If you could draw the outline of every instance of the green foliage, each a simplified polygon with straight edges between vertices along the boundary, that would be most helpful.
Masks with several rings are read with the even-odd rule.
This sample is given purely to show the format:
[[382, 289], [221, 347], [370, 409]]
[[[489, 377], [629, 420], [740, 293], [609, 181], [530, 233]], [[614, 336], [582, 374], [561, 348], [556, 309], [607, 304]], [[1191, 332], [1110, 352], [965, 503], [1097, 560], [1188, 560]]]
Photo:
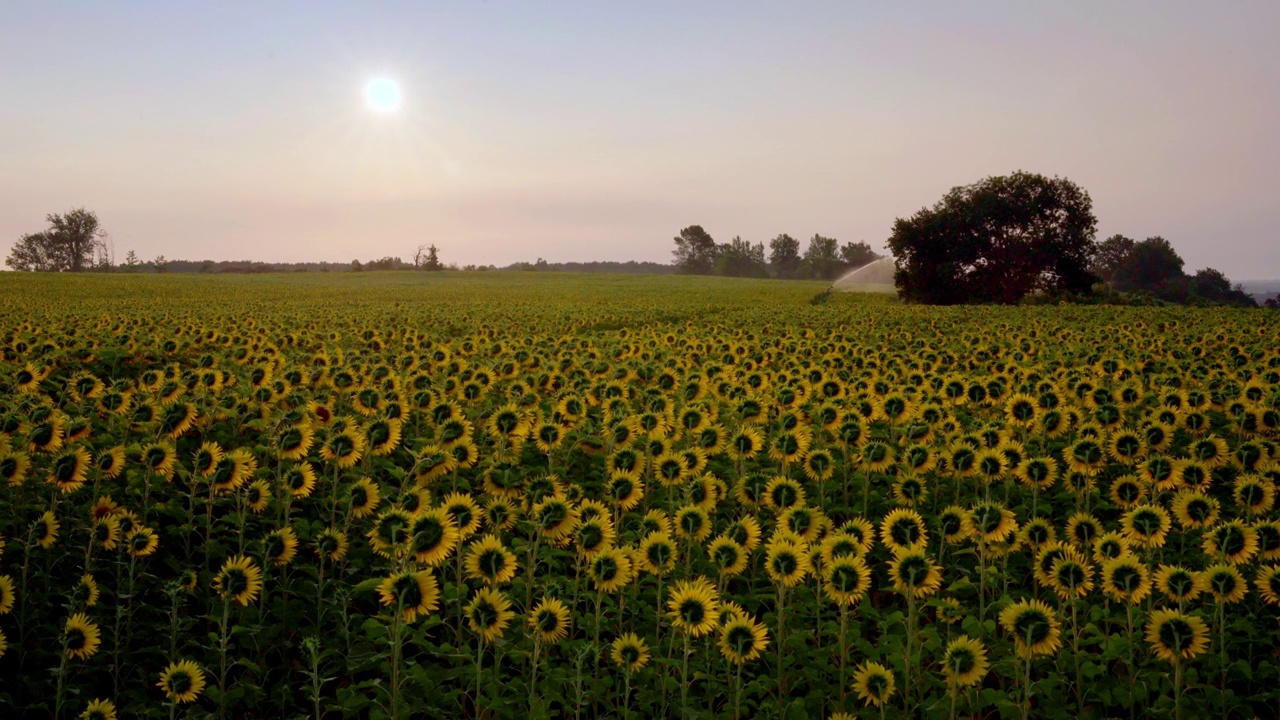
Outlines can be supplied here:
[[1006, 176], [992, 176], [972, 185], [954, 188], [932, 208], [924, 208], [908, 219], [897, 219], [888, 244], [899, 265], [894, 280], [903, 299], [930, 304], [992, 303], [1012, 304], [1034, 291], [1086, 292], [1095, 280], [1087, 268], [1093, 252], [1096, 223], [1089, 194], [1069, 180], [1022, 172]]

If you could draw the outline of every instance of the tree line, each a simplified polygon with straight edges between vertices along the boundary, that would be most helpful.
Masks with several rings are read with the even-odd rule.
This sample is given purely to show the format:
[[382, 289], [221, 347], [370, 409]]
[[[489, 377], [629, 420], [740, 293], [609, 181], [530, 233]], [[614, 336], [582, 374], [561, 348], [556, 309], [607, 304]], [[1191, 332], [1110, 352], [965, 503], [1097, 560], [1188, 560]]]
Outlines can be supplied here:
[[850, 269], [862, 266], [881, 257], [864, 242], [839, 244], [836, 239], [814, 234], [804, 253], [800, 254], [800, 241], [787, 234], [780, 234], [768, 242], [768, 255], [763, 241], [752, 243], [736, 236], [726, 243], [717, 243], [701, 225], [692, 225], [681, 230], [674, 240], [674, 265], [677, 271], [686, 274], [715, 275], [734, 277], [833, 280]]
[[888, 245], [895, 259], [895, 284], [902, 299], [931, 304], [993, 303], [1006, 304], [1036, 300], [1146, 304], [1157, 302], [1198, 305], [1257, 306], [1252, 297], [1217, 269], [1205, 268], [1189, 276], [1183, 270], [1184, 262], [1166, 239], [1157, 236], [1138, 242], [1119, 234], [1096, 243], [1096, 222], [1089, 194], [1068, 179], [1017, 171], [1009, 176], [992, 176], [968, 186], [955, 187], [933, 206], [895, 221]]

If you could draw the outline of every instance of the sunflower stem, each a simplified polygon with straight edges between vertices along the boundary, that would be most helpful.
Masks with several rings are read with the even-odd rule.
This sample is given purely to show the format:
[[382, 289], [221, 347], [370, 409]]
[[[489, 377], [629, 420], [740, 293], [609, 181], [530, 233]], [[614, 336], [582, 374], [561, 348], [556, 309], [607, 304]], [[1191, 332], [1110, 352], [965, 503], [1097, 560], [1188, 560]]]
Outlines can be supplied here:
[[228, 623], [230, 598], [226, 597], [223, 603], [223, 611], [219, 628], [220, 632], [219, 654], [220, 658], [219, 689], [219, 718], [225, 718], [226, 714], [225, 682], [227, 674], [226, 663], [228, 637]]

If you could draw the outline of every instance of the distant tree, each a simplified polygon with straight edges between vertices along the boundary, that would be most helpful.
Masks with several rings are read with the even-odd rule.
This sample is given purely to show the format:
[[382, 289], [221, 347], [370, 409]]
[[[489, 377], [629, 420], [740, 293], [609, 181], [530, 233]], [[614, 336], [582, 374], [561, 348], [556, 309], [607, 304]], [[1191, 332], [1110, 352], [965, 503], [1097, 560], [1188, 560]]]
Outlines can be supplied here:
[[903, 299], [933, 304], [950, 304], [979, 302], [1014, 303], [1035, 290], [1075, 292], [1088, 292], [1096, 278], [1087, 269], [1095, 246], [1096, 220], [1089, 195], [1070, 180], [1017, 171], [1013, 175], [990, 177], [969, 186], [955, 187], [931, 208], [922, 209], [909, 219], [897, 219], [888, 244], [897, 261], [895, 283]]
[[165, 273], [168, 269], [168, 263], [164, 255], [160, 254], [151, 263], [156, 273]]
[[699, 224], [684, 228], [674, 239], [675, 247], [673, 253], [678, 271], [685, 274], [710, 274], [713, 270], [717, 251], [717, 247], [713, 238]]
[[350, 266], [351, 271], [356, 272], [360, 272], [364, 270], [362, 263], [357, 259], [352, 259]]
[[715, 266], [716, 275], [735, 277], [748, 277], [761, 278], [768, 277], [768, 270], [765, 260], [763, 242], [753, 244], [735, 236], [730, 242], [718, 245]]
[[1275, 297], [1267, 299], [1264, 303], [1264, 307], [1271, 309], [1280, 309], [1280, 294], [1277, 294]]
[[126, 255], [124, 266], [126, 272], [136, 272], [136, 271], [140, 263], [134, 250], [129, 250]]
[[1136, 243], [1115, 269], [1111, 279], [1118, 290], [1150, 292], [1164, 299], [1179, 302], [1185, 299], [1188, 290], [1186, 277], [1183, 271], [1184, 262], [1169, 242], [1162, 237], [1156, 236]]
[[799, 251], [799, 241], [787, 234], [780, 234], [769, 242], [770, 253], [769, 262], [774, 275], [779, 278], [794, 278], [798, 276], [802, 261]]
[[1222, 272], [1212, 268], [1206, 268], [1199, 271], [1190, 278], [1190, 290], [1191, 294], [1211, 304], [1226, 305], [1245, 307], [1256, 307], [1258, 303], [1239, 285], [1233, 285]]
[[838, 276], [843, 268], [843, 264], [840, 256], [838, 241], [833, 238], [824, 237], [816, 233], [810, 240], [803, 259], [808, 271], [809, 276], [818, 279], [830, 280]]
[[21, 271], [61, 271], [80, 272], [93, 268], [95, 251], [99, 246], [102, 233], [96, 214], [83, 208], [76, 208], [64, 214], [48, 214], [45, 219], [50, 223], [50, 228], [42, 232], [22, 236], [15, 244], [5, 262], [10, 268]]
[[841, 259], [847, 269], [851, 269], [861, 267], [880, 258], [879, 254], [873, 251], [869, 245], [865, 242], [852, 243], [847, 241], [840, 249]]
[[443, 265], [440, 260], [438, 248], [432, 243], [427, 249], [426, 256], [423, 265], [423, 269], [430, 271], [438, 271], [443, 270]]
[[1127, 261], [1136, 244], [1134, 240], [1123, 235], [1116, 234], [1097, 244], [1090, 266], [1091, 271], [1105, 282], [1112, 282], [1116, 273]]

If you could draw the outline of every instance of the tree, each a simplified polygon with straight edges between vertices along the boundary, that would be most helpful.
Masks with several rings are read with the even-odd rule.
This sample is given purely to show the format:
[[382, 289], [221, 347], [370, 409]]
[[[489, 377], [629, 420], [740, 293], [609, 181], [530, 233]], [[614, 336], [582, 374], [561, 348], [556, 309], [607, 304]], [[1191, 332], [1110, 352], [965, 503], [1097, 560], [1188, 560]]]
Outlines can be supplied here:
[[715, 271], [717, 275], [736, 277], [752, 277], [757, 278], [768, 277], [768, 271], [764, 255], [764, 247], [763, 243], [750, 244], [739, 237], [735, 237], [728, 243], [718, 245], [715, 266]]
[[1256, 307], [1258, 303], [1239, 285], [1233, 285], [1222, 272], [1212, 268], [1206, 268], [1199, 271], [1190, 278], [1190, 291], [1192, 295], [1213, 304], [1237, 306], [1242, 307]]
[[799, 241], [786, 234], [780, 234], [769, 242], [770, 253], [769, 262], [775, 276], [781, 278], [793, 278], [797, 276], [801, 261], [799, 250]]
[[126, 272], [136, 272], [137, 268], [140, 263], [134, 250], [129, 250], [126, 255], [124, 266]]
[[676, 247], [673, 253], [678, 271], [687, 274], [710, 274], [713, 269], [717, 252], [717, 246], [713, 238], [699, 224], [683, 228], [674, 239]]
[[804, 255], [804, 262], [808, 269], [810, 276], [819, 279], [830, 280], [835, 278], [840, 272], [843, 266], [840, 258], [838, 241], [833, 238], [824, 237], [816, 233], [811, 239]]
[[990, 177], [968, 186], [954, 188], [931, 208], [924, 208], [908, 219], [897, 218], [888, 244], [896, 259], [895, 283], [903, 299], [933, 304], [952, 304], [978, 302], [1015, 303], [1032, 291], [1088, 292], [1096, 279], [1088, 270], [1095, 246], [1096, 223], [1089, 194], [1069, 180], [1018, 171], [1012, 175]]
[[61, 271], [80, 272], [93, 267], [95, 250], [99, 247], [102, 232], [96, 214], [83, 208], [76, 208], [64, 214], [48, 214], [45, 219], [50, 223], [50, 228], [43, 232], [24, 235], [15, 244], [6, 262], [9, 267], [21, 271]]
[[1113, 280], [1119, 290], [1138, 290], [1150, 292], [1167, 299], [1182, 299], [1186, 295], [1184, 261], [1164, 237], [1156, 236], [1136, 243], [1115, 270]]
[[151, 263], [156, 273], [165, 273], [168, 269], [168, 262], [163, 254], [155, 256], [157, 257]]
[[1136, 244], [1134, 240], [1120, 234], [1116, 234], [1097, 244], [1090, 266], [1091, 271], [1105, 282], [1112, 282], [1116, 273], [1127, 261], [1129, 256]]
[[869, 245], [865, 242], [852, 243], [847, 241], [840, 249], [841, 260], [848, 269], [853, 269], [861, 267], [880, 258], [879, 254], [873, 251]]

